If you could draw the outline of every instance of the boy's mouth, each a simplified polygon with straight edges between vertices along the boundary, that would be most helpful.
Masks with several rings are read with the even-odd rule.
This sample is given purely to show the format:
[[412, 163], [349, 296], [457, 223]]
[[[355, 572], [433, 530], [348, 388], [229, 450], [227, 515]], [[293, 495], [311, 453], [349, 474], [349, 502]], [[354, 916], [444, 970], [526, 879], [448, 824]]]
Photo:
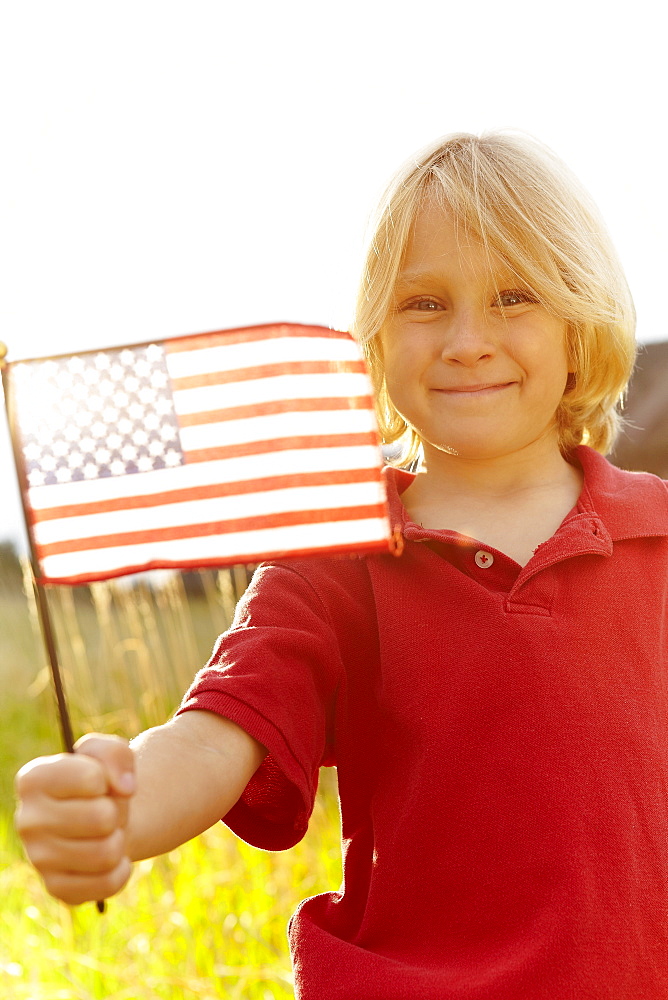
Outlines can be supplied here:
[[435, 391], [449, 395], [472, 394], [480, 395], [484, 394], [497, 392], [516, 384], [513, 380], [509, 382], [493, 383], [485, 383], [472, 385], [452, 386], [437, 388]]

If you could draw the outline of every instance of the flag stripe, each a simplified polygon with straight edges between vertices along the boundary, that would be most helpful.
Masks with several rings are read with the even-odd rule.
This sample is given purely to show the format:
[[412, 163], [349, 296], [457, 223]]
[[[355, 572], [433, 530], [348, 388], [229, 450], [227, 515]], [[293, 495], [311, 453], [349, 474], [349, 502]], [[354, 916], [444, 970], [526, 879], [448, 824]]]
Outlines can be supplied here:
[[283, 376], [307, 376], [327, 374], [340, 374], [365, 373], [364, 363], [360, 359], [351, 361], [299, 361], [260, 365], [229, 371], [205, 371], [186, 376], [172, 378], [172, 384], [175, 391], [191, 389], [200, 389], [207, 386], [214, 386], [276, 378]]
[[270, 416], [262, 416], [236, 421], [205, 422], [181, 428], [180, 438], [183, 450], [187, 452], [203, 448], [241, 444], [250, 441], [274, 441], [281, 438], [290, 439], [308, 436], [314, 441], [321, 435], [330, 436], [333, 426], [339, 435], [347, 435], [361, 433], [376, 435], [376, 424], [374, 414], [368, 410], [342, 410], [334, 420], [331, 413], [314, 411], [307, 417], [300, 413], [281, 413]]
[[340, 340], [350, 343], [352, 339], [348, 333], [315, 326], [304, 326], [297, 324], [270, 324], [249, 328], [241, 328], [189, 335], [185, 337], [171, 339], [164, 342], [164, 350], [170, 354], [200, 350], [215, 346], [269, 341], [276, 338], [294, 337], [298, 339], [307, 338], [325, 339], [333, 341]]
[[228, 421], [291, 413], [345, 411], [373, 411], [373, 400], [369, 395], [356, 397], [324, 399], [295, 399], [287, 400], [281, 399], [197, 413], [184, 413], [179, 416], [180, 427], [188, 427], [206, 423]]
[[215, 567], [237, 563], [250, 563], [289, 556], [352, 552], [356, 553], [380, 551], [387, 551], [387, 520], [383, 517], [349, 521], [299, 525], [280, 528], [241, 532], [237, 534], [177, 540], [167, 543], [152, 543], [95, 552], [94, 572], [91, 572], [90, 553], [86, 551], [47, 557], [41, 561], [45, 580], [55, 583], [84, 583], [148, 569]]
[[[83, 539], [74, 539], [37, 546], [40, 560], [52, 555], [93, 549], [97, 550], [154, 541], [161, 542], [238, 532], [244, 530], [252, 531], [261, 529], [329, 522], [332, 518], [332, 510], [303, 510], [271, 514], [248, 518], [239, 518], [224, 522], [217, 521], [206, 524], [190, 524], [150, 530], [126, 532], [116, 535], [104, 535]], [[345, 521], [371, 517], [382, 518], [385, 513], [384, 505], [379, 503], [372, 506], [359, 506], [336, 509], [336, 521]]]
[[276, 440], [252, 441], [230, 446], [198, 449], [186, 452], [187, 463], [203, 462], [252, 455], [259, 455], [271, 450], [278, 451], [324, 447], [336, 448], [351, 445], [375, 444], [377, 440], [375, 433], [371, 433], [324, 435], [311, 437], [307, 436], [297, 436]]
[[351, 339], [333, 341], [329, 339], [304, 338], [294, 336], [279, 338], [261, 343], [223, 343], [176, 354], [168, 352], [168, 367], [173, 376], [179, 378], [204, 372], [231, 371], [271, 364], [306, 362], [324, 362], [335, 364], [360, 360], [359, 348]]
[[376, 482], [377, 474], [374, 469], [356, 468], [355, 469], [315, 472], [291, 473], [236, 482], [215, 482], [210, 484], [146, 495], [118, 497], [84, 504], [59, 506], [33, 511], [33, 523], [40, 524], [45, 522], [119, 511], [152, 507], [198, 500], [237, 496], [283, 489], [287, 487], [299, 488]]
[[195, 389], [185, 389], [174, 393], [174, 406], [178, 414], [194, 413], [244, 405], [297, 398], [316, 399], [337, 397], [342, 398], [356, 397], [369, 394], [368, 376], [362, 373], [346, 373], [341, 372], [306, 376], [302, 375], [286, 375], [240, 383], [228, 383], [224, 388], [219, 385], [210, 385]]

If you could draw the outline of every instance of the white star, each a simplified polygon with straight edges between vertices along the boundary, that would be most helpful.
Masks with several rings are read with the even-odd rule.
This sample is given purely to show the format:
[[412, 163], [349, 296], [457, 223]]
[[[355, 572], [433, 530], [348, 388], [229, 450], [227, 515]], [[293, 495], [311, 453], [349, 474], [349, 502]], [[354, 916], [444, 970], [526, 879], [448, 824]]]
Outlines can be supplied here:
[[109, 378], [105, 378], [101, 380], [98, 386], [98, 391], [102, 397], [110, 397], [115, 390], [114, 384]]
[[168, 424], [164, 424], [160, 430], [160, 436], [163, 441], [173, 441], [177, 436], [177, 431], [173, 426]]
[[89, 409], [95, 412], [100, 412], [104, 406], [104, 402], [102, 398], [95, 394], [93, 394], [87, 397], [87, 405]]
[[138, 453], [137, 448], [132, 445], [126, 445], [121, 448], [120, 453], [122, 459], [126, 462], [131, 462], [136, 458]]
[[147, 429], [152, 430], [157, 430], [160, 425], [160, 419], [158, 415], [154, 412], [148, 412], [144, 420], [144, 425]]
[[122, 418], [122, 419], [118, 421], [117, 428], [120, 433], [124, 435], [129, 435], [132, 430], [133, 426], [132, 421], [126, 418]]
[[107, 406], [102, 412], [102, 417], [105, 422], [109, 425], [114, 424], [118, 419], [120, 415], [117, 409], [113, 407]]
[[56, 478], [59, 483], [63, 483], [70, 482], [72, 478], [72, 474], [70, 468], [62, 467], [57, 469], [55, 474]]
[[41, 471], [37, 470], [32, 470], [28, 475], [28, 479], [30, 486], [34, 487], [43, 485], [45, 480], [45, 476]]
[[127, 405], [129, 401], [129, 397], [127, 393], [122, 391], [117, 391], [112, 398], [114, 405], [121, 409]]
[[140, 472], [144, 472], [151, 471], [153, 467], [153, 463], [152, 459], [148, 456], [141, 456], [137, 461], [137, 466]]
[[96, 478], [98, 474], [98, 468], [94, 463], [90, 462], [83, 467], [83, 472], [86, 479], [91, 479]]
[[68, 443], [60, 439], [53, 442], [52, 447], [53, 454], [58, 457], [63, 457], [68, 454], [69, 448]]
[[156, 400], [154, 406], [155, 411], [161, 415], [171, 414], [173, 411], [172, 403], [171, 399], [161, 397]]
[[81, 468], [84, 462], [84, 456], [79, 452], [73, 451], [75, 452], [71, 452], [68, 458], [68, 465], [70, 469], [74, 469]]
[[113, 450], [117, 450], [121, 448], [123, 441], [123, 437], [116, 433], [112, 433], [108, 435], [107, 442], [108, 446]]
[[139, 403], [132, 403], [127, 409], [129, 416], [135, 420], [140, 420], [143, 416], [145, 411], [143, 406]]
[[125, 474], [126, 470], [125, 463], [119, 460], [114, 460], [110, 465], [110, 469], [112, 476], [121, 475]]
[[120, 352], [119, 358], [121, 362], [124, 366], [129, 367], [134, 363], [135, 357], [134, 352], [129, 349], [125, 349]]
[[64, 429], [63, 432], [65, 439], [71, 443], [79, 440], [80, 436], [80, 428], [75, 424], [67, 424]]
[[83, 373], [83, 377], [84, 381], [87, 385], [94, 385], [98, 383], [100, 379], [100, 372], [94, 368], [90, 367], [86, 367]]
[[145, 351], [145, 355], [147, 359], [151, 362], [155, 362], [161, 359], [163, 355], [163, 351], [161, 347], [156, 344], [149, 344]]
[[166, 453], [164, 457], [165, 464], [170, 467], [174, 467], [181, 464], [181, 457], [179, 453], [173, 449], [169, 449]]
[[94, 454], [95, 461], [100, 465], [105, 465], [109, 462], [111, 458], [111, 454], [109, 450], [105, 448], [98, 448]]
[[168, 380], [165, 372], [158, 369], [152, 372], [150, 379], [151, 385], [156, 388], [162, 388], [166, 385]]
[[85, 452], [90, 453], [94, 450], [96, 442], [94, 438], [90, 436], [84, 436], [79, 443], [81, 449]]
[[131, 439], [136, 445], [141, 446], [147, 444], [148, 440], [148, 436], [146, 432], [142, 429], [138, 429], [132, 434]]
[[79, 409], [76, 414], [74, 419], [77, 425], [82, 428], [88, 427], [92, 423], [93, 417], [91, 413], [87, 410], [83, 409]]
[[140, 385], [139, 381], [136, 377], [132, 375], [128, 375], [124, 380], [123, 385], [124, 389], [129, 393], [135, 393]]
[[103, 353], [101, 353], [96, 355], [95, 360], [95, 365], [97, 369], [101, 371], [106, 370], [110, 367], [110, 361], [109, 356]]
[[100, 421], [96, 421], [91, 428], [91, 434], [99, 439], [104, 437], [106, 433], [107, 428], [105, 424]]
[[147, 361], [143, 360], [137, 360], [134, 369], [137, 374], [140, 378], [144, 378], [150, 375], [151, 371], [151, 365]]
[[73, 397], [78, 400], [82, 401], [86, 399], [88, 391], [86, 387], [83, 383], [76, 383], [72, 388], [71, 392]]
[[112, 379], [117, 382], [124, 378], [126, 373], [124, 367], [116, 362], [112, 364], [108, 372], [108, 376]]
[[155, 390], [149, 387], [142, 387], [137, 395], [140, 401], [145, 405], [152, 403], [156, 398], [157, 394]]
[[42, 469], [43, 469], [47, 472], [53, 471], [56, 467], [56, 461], [54, 457], [50, 455], [45, 455], [41, 462]]
[[148, 448], [149, 452], [152, 456], [156, 457], [160, 455], [164, 452], [164, 443], [158, 440], [152, 440], [149, 444]]
[[55, 380], [58, 390], [65, 391], [71, 388], [73, 384], [73, 375], [65, 369], [61, 369], [56, 376]]
[[67, 367], [69, 371], [73, 374], [79, 374], [83, 372], [85, 366], [82, 358], [76, 356], [72, 356], [67, 363]]
[[23, 450], [26, 461], [37, 461], [41, 454], [41, 447], [35, 443], [31, 443], [26, 445]]

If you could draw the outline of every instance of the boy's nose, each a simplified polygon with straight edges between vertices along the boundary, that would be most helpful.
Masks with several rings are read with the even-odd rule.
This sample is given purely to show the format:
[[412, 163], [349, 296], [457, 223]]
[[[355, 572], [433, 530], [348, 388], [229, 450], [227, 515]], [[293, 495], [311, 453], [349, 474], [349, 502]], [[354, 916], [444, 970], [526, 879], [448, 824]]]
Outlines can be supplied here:
[[476, 316], [470, 312], [464, 312], [454, 317], [446, 332], [442, 352], [442, 359], [447, 363], [469, 367], [489, 358], [494, 354], [495, 349], [492, 339], [491, 330], [481, 317]]

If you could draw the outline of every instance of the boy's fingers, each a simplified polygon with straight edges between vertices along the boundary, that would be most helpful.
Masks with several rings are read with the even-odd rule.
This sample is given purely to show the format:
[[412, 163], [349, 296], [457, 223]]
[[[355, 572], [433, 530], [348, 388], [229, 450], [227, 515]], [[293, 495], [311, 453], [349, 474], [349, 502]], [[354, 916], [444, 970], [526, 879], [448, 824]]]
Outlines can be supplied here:
[[108, 786], [105, 791], [122, 796], [130, 796], [135, 792], [134, 756], [127, 741], [119, 737], [95, 734], [90, 734], [79, 740], [75, 746], [75, 754], [90, 757], [102, 764], [106, 773], [108, 781]]
[[44, 795], [56, 799], [83, 798], [94, 798], [109, 793], [109, 780], [104, 767], [97, 761], [88, 757], [62, 753], [33, 760], [20, 769], [16, 778], [16, 787], [19, 799], [26, 800], [37, 795]]
[[76, 905], [89, 901], [104, 899], [120, 891], [129, 879], [132, 869], [131, 863], [125, 856], [113, 870], [103, 875], [96, 874], [92, 875], [66, 872], [47, 872], [43, 874], [45, 884], [49, 892], [57, 898], [71, 905]]

